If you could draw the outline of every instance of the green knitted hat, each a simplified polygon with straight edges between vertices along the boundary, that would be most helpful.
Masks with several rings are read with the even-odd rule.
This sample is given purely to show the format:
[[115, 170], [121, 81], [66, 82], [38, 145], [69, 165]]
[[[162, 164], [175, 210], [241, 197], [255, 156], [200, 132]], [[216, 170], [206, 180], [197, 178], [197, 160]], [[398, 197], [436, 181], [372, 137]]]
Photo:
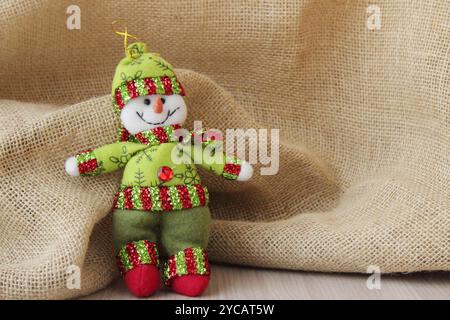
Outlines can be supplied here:
[[119, 114], [122, 109], [128, 101], [139, 96], [144, 96], [152, 94], [156, 94], [169, 95], [174, 94], [185, 95], [184, 89], [176, 77], [171, 64], [170, 64], [156, 53], [148, 53], [145, 43], [139, 42], [135, 42], [128, 46], [126, 52], [126, 57], [121, 60], [117, 66], [112, 84], [112, 99], [115, 112]]

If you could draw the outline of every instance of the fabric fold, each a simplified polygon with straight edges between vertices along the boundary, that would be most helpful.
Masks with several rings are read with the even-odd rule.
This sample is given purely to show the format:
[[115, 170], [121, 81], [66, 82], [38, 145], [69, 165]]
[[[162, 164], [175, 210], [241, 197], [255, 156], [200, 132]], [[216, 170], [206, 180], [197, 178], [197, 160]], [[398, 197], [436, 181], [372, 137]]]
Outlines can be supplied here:
[[[413, 2], [380, 0], [381, 29], [367, 28], [370, 1], [315, 1], [213, 2], [152, 1], [150, 16], [148, 3], [76, 1], [81, 9], [81, 30], [68, 30], [65, 25], [66, 2], [42, 0], [37, 4], [22, 0], [5, 0], [0, 5], [0, 187], [0, 298], [70, 298], [88, 294], [106, 286], [120, 274], [116, 271], [111, 233], [111, 211], [115, 193], [120, 184], [119, 175], [109, 174], [94, 178], [72, 179], [64, 173], [64, 161], [76, 150], [94, 148], [117, 140], [117, 117], [111, 109], [110, 85], [116, 63], [123, 54], [123, 43], [107, 28], [119, 12], [129, 12], [128, 30], [149, 43], [149, 50], [160, 53], [179, 68], [177, 78], [186, 90], [189, 115], [184, 127], [193, 129], [194, 120], [201, 120], [204, 127], [222, 130], [234, 128], [262, 130], [279, 129], [280, 141], [279, 161], [268, 151], [269, 163], [256, 163], [253, 180], [243, 184], [230, 182], [205, 172], [200, 172], [210, 194], [213, 223], [212, 236], [207, 249], [210, 261], [262, 267], [333, 272], [366, 272], [370, 266], [378, 266], [383, 273], [449, 270], [450, 182], [450, 86], [448, 52], [450, 6], [444, 1]], [[277, 175], [261, 175], [261, 168], [278, 165]], [[80, 289], [74, 286], [79, 276]]]

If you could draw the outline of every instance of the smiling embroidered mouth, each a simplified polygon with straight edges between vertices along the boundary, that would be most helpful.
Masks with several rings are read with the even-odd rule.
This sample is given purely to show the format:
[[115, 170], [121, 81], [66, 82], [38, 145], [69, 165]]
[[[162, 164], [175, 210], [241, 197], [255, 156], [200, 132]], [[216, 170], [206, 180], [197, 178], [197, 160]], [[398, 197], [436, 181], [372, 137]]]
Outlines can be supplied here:
[[146, 121], [143, 117], [143, 112], [141, 113], [140, 114], [137, 110], [136, 113], [139, 117], [141, 120], [150, 125], [161, 125], [165, 123], [169, 118], [170, 117], [179, 109], [181, 108], [179, 107], [178, 107], [171, 111], [169, 109], [168, 111], [165, 119], [161, 122], [154, 123]]

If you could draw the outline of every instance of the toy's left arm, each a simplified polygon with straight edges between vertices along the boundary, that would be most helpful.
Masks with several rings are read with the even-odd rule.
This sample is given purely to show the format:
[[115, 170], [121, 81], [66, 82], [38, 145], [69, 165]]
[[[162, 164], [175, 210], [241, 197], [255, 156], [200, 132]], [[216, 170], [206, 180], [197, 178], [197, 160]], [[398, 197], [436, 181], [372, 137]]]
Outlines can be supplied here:
[[212, 171], [216, 174], [230, 180], [247, 181], [252, 177], [253, 173], [253, 167], [247, 161], [239, 159], [235, 157], [224, 155], [226, 154], [221, 153], [214, 157], [218, 160], [215, 162], [203, 161], [200, 165], [204, 168], [208, 170]]

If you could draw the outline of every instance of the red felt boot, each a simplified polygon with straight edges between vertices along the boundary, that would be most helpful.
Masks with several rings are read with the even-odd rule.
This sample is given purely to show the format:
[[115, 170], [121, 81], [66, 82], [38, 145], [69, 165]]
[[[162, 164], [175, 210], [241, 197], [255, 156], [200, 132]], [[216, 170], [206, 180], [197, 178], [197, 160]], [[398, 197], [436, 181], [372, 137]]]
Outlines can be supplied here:
[[209, 275], [185, 275], [180, 277], [173, 279], [171, 287], [173, 291], [179, 294], [186, 295], [186, 296], [195, 297], [201, 295], [206, 289], [208, 285], [209, 281]]
[[187, 248], [177, 253], [169, 258], [166, 263], [164, 269], [165, 284], [171, 287], [174, 292], [184, 295], [193, 297], [201, 295], [207, 288], [209, 281], [210, 273], [211, 273], [206, 251], [198, 247], [193, 248]]
[[129, 291], [137, 297], [147, 297], [151, 295], [155, 292], [160, 288], [160, 275], [159, 271], [157, 267], [153, 265], [139, 265], [126, 273], [124, 277], [124, 281]]
[[145, 240], [138, 240], [126, 244], [120, 249], [116, 257], [119, 269], [124, 278], [124, 282], [131, 293], [138, 297], [147, 297], [151, 295], [160, 288], [160, 273], [158, 267], [159, 261], [159, 257], [156, 243]]

